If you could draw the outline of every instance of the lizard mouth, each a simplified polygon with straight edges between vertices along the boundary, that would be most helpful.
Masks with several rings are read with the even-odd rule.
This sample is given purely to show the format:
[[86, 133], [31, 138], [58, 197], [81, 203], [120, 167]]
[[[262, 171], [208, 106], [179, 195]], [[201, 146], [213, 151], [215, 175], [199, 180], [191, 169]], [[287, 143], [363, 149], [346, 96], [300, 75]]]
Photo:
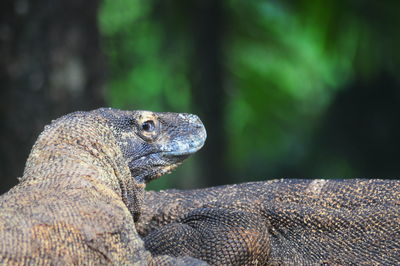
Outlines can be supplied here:
[[[172, 152], [166, 152], [148, 153], [137, 157], [132, 159], [129, 163], [129, 168], [132, 169], [138, 166], [142, 165], [141, 161], [147, 161], [145, 162], [154, 161], [159, 162], [164, 161], [171, 162], [171, 163], [175, 162], [179, 162], [184, 160], [192, 154], [195, 152], [178, 152], [174, 151]], [[156, 164], [152, 166], [160, 166]]]
[[136, 165], [141, 165], [140, 161], [146, 160], [147, 161], [152, 160], [160, 162], [161, 161], [174, 162], [178, 162], [182, 161], [202, 148], [204, 144], [204, 141], [194, 141], [189, 144], [184, 146], [178, 145], [170, 147], [167, 151], [153, 152], [149, 152], [133, 158], [129, 163], [130, 168]]
[[175, 157], [178, 159], [183, 157], [183, 159], [184, 159], [198, 151], [202, 146], [202, 145], [199, 147], [194, 147], [186, 150], [178, 151], [161, 152], [160, 154], [163, 156], [168, 157]]

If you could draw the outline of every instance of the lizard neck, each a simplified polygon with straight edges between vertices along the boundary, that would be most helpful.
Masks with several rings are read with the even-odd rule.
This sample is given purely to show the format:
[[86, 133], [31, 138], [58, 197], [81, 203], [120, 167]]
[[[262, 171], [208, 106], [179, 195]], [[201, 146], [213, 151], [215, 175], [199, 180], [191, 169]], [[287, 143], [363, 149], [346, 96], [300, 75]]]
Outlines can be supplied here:
[[[27, 161], [23, 176], [21, 179], [21, 186], [27, 185], [31, 186], [36, 184], [50, 192], [55, 192], [61, 189], [86, 189], [95, 186], [100, 190], [108, 188], [117, 194], [124, 202], [132, 213], [139, 212], [139, 205], [142, 201], [144, 190], [144, 184], [137, 184], [131, 175], [126, 161], [113, 135], [104, 121], [92, 121], [86, 117], [85, 119], [79, 119], [79, 115], [72, 118], [67, 117], [57, 120], [47, 127], [39, 137], [34, 146]], [[134, 206], [129, 202], [139, 200]], [[64, 119], [69, 119], [68, 123], [65, 123]]]

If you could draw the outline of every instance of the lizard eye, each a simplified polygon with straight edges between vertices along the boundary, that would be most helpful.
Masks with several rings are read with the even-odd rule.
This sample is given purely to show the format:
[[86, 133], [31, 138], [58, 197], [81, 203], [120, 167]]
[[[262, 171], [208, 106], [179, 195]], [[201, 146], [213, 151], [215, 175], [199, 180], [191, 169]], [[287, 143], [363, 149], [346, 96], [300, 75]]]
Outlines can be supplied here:
[[147, 132], [153, 132], [155, 129], [155, 125], [153, 121], [152, 120], [148, 120], [142, 123], [142, 129]]
[[142, 113], [136, 120], [137, 121], [136, 128], [138, 135], [144, 140], [148, 142], [152, 142], [156, 140], [159, 134], [160, 128], [160, 124], [156, 116], [152, 113], [143, 111], [143, 115]]

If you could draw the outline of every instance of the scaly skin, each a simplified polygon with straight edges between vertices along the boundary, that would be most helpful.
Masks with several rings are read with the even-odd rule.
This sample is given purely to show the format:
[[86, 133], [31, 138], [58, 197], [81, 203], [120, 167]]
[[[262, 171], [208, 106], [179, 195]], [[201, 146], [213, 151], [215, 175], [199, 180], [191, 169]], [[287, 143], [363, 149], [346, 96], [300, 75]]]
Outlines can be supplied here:
[[[211, 264], [326, 265], [400, 265], [400, 181], [394, 180], [364, 179], [336, 180], [307, 180], [285, 179], [262, 182], [247, 183], [188, 191], [170, 190], [156, 192], [150, 191], [146, 193], [141, 217], [136, 227], [140, 235], [144, 237], [146, 248], [155, 255], [166, 254], [182, 256], [186, 255], [205, 260]], [[205, 251], [208, 247], [196, 239], [207, 233], [209, 238], [221, 244], [213, 250]], [[174, 228], [174, 235], [179, 235], [181, 249], [166, 244], [161, 241], [172, 237], [170, 228]], [[246, 249], [253, 249], [252, 260], [245, 256], [234, 256]], [[252, 237], [262, 233], [266, 234], [264, 247]], [[245, 232], [250, 232], [245, 242], [241, 236]], [[232, 250], [235, 241], [240, 248]], [[225, 256], [217, 256], [223, 252]]]
[[135, 222], [139, 216], [143, 200], [145, 183], [173, 170], [182, 160], [202, 147], [206, 137], [204, 126], [196, 116], [187, 114], [161, 113], [154, 113], [146, 111], [125, 111], [103, 108], [94, 111], [72, 113], [55, 121], [45, 129], [36, 142], [27, 161], [23, 176], [18, 185], [0, 197], [0, 264], [36, 265], [73, 264], [155, 264], [159, 263], [182, 264], [200, 264], [201, 261], [187, 257], [175, 258], [164, 256], [154, 257], [147, 251], [135, 228]]

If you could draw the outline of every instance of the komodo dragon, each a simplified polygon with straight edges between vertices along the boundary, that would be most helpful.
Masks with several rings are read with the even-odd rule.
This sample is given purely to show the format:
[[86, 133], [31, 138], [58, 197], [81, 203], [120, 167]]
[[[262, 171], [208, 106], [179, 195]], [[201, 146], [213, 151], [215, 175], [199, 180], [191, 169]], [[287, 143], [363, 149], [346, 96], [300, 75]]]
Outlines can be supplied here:
[[[266, 256], [258, 261], [259, 264], [278, 265], [400, 265], [400, 181], [392, 180], [371, 180], [361, 179], [339, 180], [309, 180], [284, 179], [262, 182], [257, 182], [186, 191], [170, 190], [155, 192], [146, 192], [142, 214], [136, 228], [144, 238], [146, 247], [155, 255], [166, 254], [177, 256], [189, 255], [214, 264], [242, 264], [242, 261], [226, 261], [227, 256], [216, 256], [221, 253], [234, 252], [218, 246], [205, 252], [202, 236], [209, 233], [210, 228], [217, 228], [223, 223], [220, 219], [229, 211], [243, 212], [243, 219], [230, 218], [230, 224], [240, 224], [251, 214], [262, 220], [262, 225], [254, 225], [254, 220], [248, 220], [249, 226], [248, 231], [264, 231], [268, 234], [266, 242]], [[175, 247], [176, 236], [179, 236], [181, 250]], [[231, 234], [237, 234], [231, 228]]]
[[198, 117], [190, 114], [156, 113], [145, 111], [124, 111], [107, 108], [103, 108], [88, 112], [78, 112], [67, 115], [52, 122], [41, 134], [33, 147], [19, 184], [0, 197], [0, 264], [52, 264], [147, 264], [167, 263], [176, 264], [194, 264], [202, 262], [189, 257], [175, 258], [165, 256], [153, 257], [144, 248], [143, 242], [138, 235], [134, 223], [140, 215], [140, 208], [143, 202], [145, 184], [161, 175], [171, 171], [184, 159], [202, 147], [206, 137], [205, 129]]

